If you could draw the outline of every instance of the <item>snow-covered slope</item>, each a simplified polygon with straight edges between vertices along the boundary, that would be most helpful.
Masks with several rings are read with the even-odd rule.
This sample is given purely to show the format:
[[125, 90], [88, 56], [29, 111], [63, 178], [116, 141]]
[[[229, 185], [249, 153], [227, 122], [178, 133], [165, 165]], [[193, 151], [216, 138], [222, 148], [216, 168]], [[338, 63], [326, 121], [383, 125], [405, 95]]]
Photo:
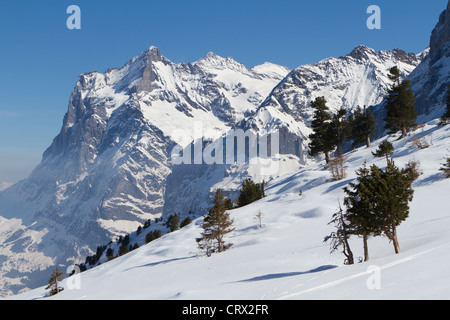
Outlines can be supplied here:
[[[419, 61], [418, 56], [398, 50], [377, 52], [365, 47], [358, 47], [347, 57], [327, 59], [313, 66], [300, 67], [290, 73], [288, 68], [267, 63], [249, 69], [232, 58], [223, 58], [211, 53], [196, 62], [176, 64], [164, 57], [158, 48], [151, 47], [119, 68], [108, 69], [105, 73], [93, 72], [80, 75], [71, 97], [61, 131], [44, 154], [42, 162], [27, 179], [0, 193], [0, 215], [10, 227], [1, 235], [4, 240], [0, 250], [2, 258], [0, 269], [1, 281], [0, 294], [4, 295], [45, 283], [44, 273], [54, 264], [70, 265], [89, 255], [97, 246], [107, 243], [116, 237], [133, 231], [147, 220], [176, 212], [184, 214], [190, 211], [201, 214], [206, 210], [212, 191], [219, 186], [234, 195], [245, 178], [251, 176], [259, 182], [295, 171], [314, 160], [309, 158], [306, 151], [310, 110], [306, 104], [317, 94], [325, 94], [333, 101], [352, 101], [346, 107], [381, 100], [386, 86], [385, 78], [388, 68], [397, 63], [406, 76]], [[171, 151], [176, 144], [184, 145], [199, 137], [214, 140], [236, 127], [264, 134], [275, 131], [279, 132], [280, 151], [282, 160], [276, 171], [264, 176], [258, 165], [232, 163], [212, 166], [172, 165]]]
[[[185, 214], [190, 211], [200, 214], [206, 210], [211, 193], [217, 187], [224, 188], [228, 194], [235, 194], [243, 179], [250, 176], [259, 182], [297, 171], [303, 166], [315, 162], [307, 153], [308, 136], [311, 132], [309, 125], [312, 113], [309, 102], [317, 96], [325, 95], [333, 111], [341, 106], [351, 109], [359, 105], [373, 105], [382, 100], [389, 83], [386, 76], [390, 67], [398, 64], [403, 76], [407, 76], [420, 62], [424, 55], [408, 54], [400, 50], [378, 52], [360, 45], [346, 56], [326, 59], [314, 65], [301, 66], [292, 71], [284, 67], [269, 63], [249, 68], [229, 57], [225, 58], [209, 53], [197, 62], [176, 64], [163, 56], [158, 48], [151, 47], [126, 63], [123, 67], [110, 69], [103, 73], [93, 72], [80, 75], [70, 99], [61, 131], [44, 154], [42, 163], [33, 171], [29, 178], [14, 185], [0, 193], [0, 216], [2, 220], [0, 255], [0, 295], [11, 294], [46, 282], [46, 272], [55, 264], [69, 265], [89, 255], [98, 246], [106, 243], [120, 235], [132, 232], [146, 220], [175, 213]], [[198, 137], [213, 140], [236, 128], [253, 131], [259, 134], [279, 132], [280, 160], [275, 171], [263, 172], [262, 165], [231, 163], [223, 165], [173, 165], [171, 152], [177, 144], [186, 145]]]
[[[371, 148], [361, 148], [348, 154], [347, 171], [348, 177], [341, 181], [330, 181], [330, 173], [323, 168], [323, 162], [308, 166], [296, 172], [271, 181], [267, 189], [267, 197], [248, 206], [230, 211], [236, 228], [225, 240], [235, 244], [227, 251], [208, 258], [198, 251], [195, 239], [201, 231], [201, 217], [182, 229], [166, 235], [125, 255], [80, 274], [78, 278], [68, 278], [61, 283], [65, 290], [52, 298], [48, 298], [45, 289], [41, 288], [13, 297], [13, 299], [450, 299], [448, 266], [450, 262], [450, 218], [447, 199], [450, 182], [439, 170], [449, 152], [450, 142], [450, 126], [439, 127], [434, 120], [399, 142], [396, 136], [389, 138], [395, 146], [394, 162], [401, 167], [411, 160], [419, 161], [423, 173], [413, 185], [415, 191], [409, 217], [398, 229], [401, 253], [395, 256], [393, 247], [385, 237], [370, 238], [369, 243], [370, 261], [349, 266], [343, 265], [344, 256], [338, 253], [330, 255], [328, 244], [323, 243], [323, 237], [334, 229], [328, 223], [344, 196], [343, 188], [356, 177], [354, 173], [365, 161], [385, 167], [385, 160], [373, 157], [371, 153], [384, 138], [375, 142]], [[355, 237], [350, 242], [356, 256], [362, 256], [362, 240]], [[417, 149], [412, 140], [417, 137], [425, 139], [432, 145], [425, 149]], [[262, 215], [262, 228], [255, 218], [259, 211]]]

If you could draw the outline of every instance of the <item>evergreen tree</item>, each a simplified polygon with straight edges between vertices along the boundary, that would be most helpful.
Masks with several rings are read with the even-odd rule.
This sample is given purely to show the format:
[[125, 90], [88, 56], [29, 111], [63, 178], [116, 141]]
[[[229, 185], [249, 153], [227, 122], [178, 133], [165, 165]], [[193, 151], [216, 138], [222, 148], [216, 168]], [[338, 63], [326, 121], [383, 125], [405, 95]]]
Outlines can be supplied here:
[[371, 168], [370, 178], [365, 184], [370, 192], [370, 201], [373, 212], [376, 216], [375, 220], [377, 224], [375, 227], [384, 231], [385, 235], [393, 242], [395, 253], [399, 253], [400, 249], [397, 234], [397, 227], [409, 216], [409, 202], [412, 200], [414, 192], [412, 188], [412, 183], [410, 175], [407, 170], [396, 167], [393, 161], [389, 159], [387, 168], [383, 171], [374, 165]]
[[178, 230], [180, 222], [180, 216], [176, 213], [170, 216], [169, 217], [166, 223], [166, 225], [169, 229], [171, 233], [172, 232]]
[[441, 118], [440, 126], [441, 125], [445, 125], [450, 123], [450, 84], [448, 84], [446, 95], [446, 110], [444, 114]]
[[407, 80], [400, 83], [400, 74], [397, 67], [393, 67], [390, 71], [390, 79], [394, 82], [393, 86], [389, 92], [386, 103], [385, 108], [388, 111], [384, 120], [386, 124], [385, 128], [391, 131], [389, 133], [394, 133], [401, 131], [402, 135], [399, 139], [405, 137], [409, 129], [416, 125], [417, 113], [415, 109], [415, 101], [414, 94], [410, 87], [411, 81]]
[[104, 246], [101, 246], [97, 247], [95, 258], [96, 262], [97, 260], [98, 262], [101, 257], [105, 249], [105, 247]]
[[329, 109], [326, 105], [327, 102], [324, 97], [317, 97], [311, 104], [311, 108], [315, 109], [313, 121], [311, 125], [314, 133], [309, 136], [310, 140], [309, 147], [310, 149], [309, 154], [312, 156], [316, 156], [324, 152], [327, 165], [330, 159], [329, 154], [335, 147], [335, 143], [329, 139], [330, 133], [330, 123], [332, 118], [329, 112]]
[[62, 277], [63, 275], [61, 271], [60, 271], [58, 267], [57, 266], [55, 270], [52, 274], [50, 279], [49, 280], [48, 284], [49, 284], [46, 288], [46, 290], [50, 289], [50, 296], [52, 296], [64, 290], [63, 288], [58, 286], [59, 282], [62, 281]]
[[113, 259], [114, 257], [114, 253], [112, 249], [113, 248], [108, 248], [106, 252], [106, 256], [108, 260], [108, 261]]
[[146, 243], [148, 243], [161, 237], [162, 235], [162, 234], [161, 230], [153, 230], [155, 231], [151, 231], [146, 235], [145, 239]]
[[351, 233], [363, 237], [364, 261], [369, 261], [368, 237], [380, 235], [382, 231], [377, 221], [377, 216], [373, 211], [373, 196], [370, 186], [370, 172], [365, 163], [363, 167], [357, 170], [357, 178], [356, 183], [349, 183], [350, 188], [346, 187], [345, 186], [344, 191], [348, 196], [343, 200], [347, 208], [347, 212], [346, 217], [351, 227]]
[[226, 199], [220, 189], [217, 189], [213, 202], [213, 207], [205, 217], [202, 225], [203, 231], [200, 238], [195, 239], [199, 245], [199, 249], [206, 250], [208, 257], [211, 253], [218, 252], [222, 252], [230, 247], [232, 245], [224, 243], [224, 236], [233, 231], [232, 225], [234, 221], [226, 211], [225, 203]]
[[326, 137], [331, 148], [337, 147], [337, 155], [342, 155], [342, 151], [341, 146], [347, 138], [351, 133], [351, 129], [349, 121], [348, 122], [346, 118], [347, 112], [343, 107], [337, 111], [337, 113], [332, 115], [332, 118], [327, 131]]
[[128, 245], [122, 244], [119, 249], [119, 256], [121, 256], [129, 252], [130, 251]]
[[395, 66], [391, 68], [389, 74], [388, 73], [388, 78], [393, 82], [393, 86], [397, 86], [400, 85], [400, 71], [397, 66]]
[[381, 143], [380, 144], [378, 148], [375, 152], [372, 152], [373, 156], [378, 157], [386, 157], [386, 160], [388, 164], [389, 162], [389, 156], [392, 156], [394, 153], [394, 146], [388, 141], [386, 140]]
[[148, 219], [148, 220], [144, 222], [144, 226], [143, 227], [144, 229], [148, 228], [151, 224], [151, 219]]
[[374, 116], [368, 108], [364, 107], [364, 109], [359, 108], [354, 112], [350, 118], [351, 128], [351, 133], [350, 138], [353, 142], [352, 145], [353, 149], [362, 144], [366, 144], [367, 148], [371, 146], [371, 142], [370, 137], [375, 134], [375, 125], [376, 125]]
[[[241, 207], [247, 205], [264, 197], [264, 185], [263, 187], [264, 182], [260, 184], [255, 183], [250, 177], [243, 182], [238, 199], [238, 206]], [[232, 209], [232, 203], [230, 208], [230, 200], [225, 200], [227, 201], [225, 205], [227, 209]]]
[[182, 228], [188, 225], [192, 222], [192, 220], [189, 216], [187, 217], [181, 222], [180, 227], [181, 228]]
[[122, 242], [122, 246], [123, 246], [127, 247], [129, 244], [130, 240], [130, 236], [128, 234], [123, 238]]

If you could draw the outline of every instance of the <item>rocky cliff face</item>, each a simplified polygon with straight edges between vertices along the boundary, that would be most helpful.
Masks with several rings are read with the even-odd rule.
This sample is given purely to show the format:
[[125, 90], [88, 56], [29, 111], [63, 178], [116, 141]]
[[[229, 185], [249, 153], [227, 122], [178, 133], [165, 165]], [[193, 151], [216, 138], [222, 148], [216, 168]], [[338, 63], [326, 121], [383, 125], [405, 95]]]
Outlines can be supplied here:
[[439, 20], [430, 37], [430, 45], [429, 54], [409, 77], [412, 82], [412, 88], [415, 93], [417, 111], [423, 121], [432, 119], [442, 115], [445, 102], [445, 95], [447, 87], [450, 82], [450, 1], [445, 11], [440, 15]]
[[439, 60], [444, 57], [448, 57], [450, 54], [448, 43], [450, 42], [450, 2], [449, 2], [445, 11], [442, 12], [439, 18], [439, 22], [437, 24], [435, 28], [432, 32], [430, 40], [430, 52], [429, 63], [432, 64], [436, 63]]

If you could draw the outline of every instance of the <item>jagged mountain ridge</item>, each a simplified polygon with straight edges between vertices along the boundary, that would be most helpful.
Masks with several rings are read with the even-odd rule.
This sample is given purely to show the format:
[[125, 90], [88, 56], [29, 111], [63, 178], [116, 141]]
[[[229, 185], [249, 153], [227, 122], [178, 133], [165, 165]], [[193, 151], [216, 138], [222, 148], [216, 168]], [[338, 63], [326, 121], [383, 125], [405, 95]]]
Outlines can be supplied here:
[[[174, 132], [182, 128], [189, 141], [195, 137], [195, 122], [201, 122], [212, 140], [235, 127], [260, 131], [280, 130], [281, 152], [285, 154], [289, 163], [282, 171], [286, 173], [308, 162], [305, 145], [308, 132], [307, 105], [303, 109], [288, 105], [285, 109], [269, 103], [298, 72], [312, 67], [301, 67], [291, 72], [286, 68], [268, 63], [250, 69], [230, 58], [223, 58], [211, 53], [193, 64], [175, 64], [162, 56], [158, 48], [151, 47], [119, 68], [110, 69], [104, 73], [94, 72], [81, 75], [71, 96], [61, 132], [44, 154], [42, 163], [35, 169], [28, 179], [0, 193], [1, 215], [5, 220], [0, 254], [8, 261], [0, 266], [2, 294], [7, 294], [48, 281], [48, 269], [56, 263], [67, 264], [89, 255], [96, 246], [106, 243], [115, 236], [133, 231], [144, 221], [158, 216], [162, 213], [171, 214], [180, 210], [203, 210], [212, 188], [218, 186], [236, 190], [244, 177], [255, 176], [254, 170], [245, 165], [233, 165], [210, 167], [206, 170], [189, 166], [171, 166], [170, 151], [176, 143], [183, 143]], [[366, 56], [362, 54], [349, 58], [328, 59], [318, 64], [320, 70], [324, 65], [330, 71], [334, 62], [364, 65]], [[315, 85], [324, 84], [327, 94], [336, 89], [335, 97], [347, 91], [333, 86], [335, 78], [328, 79], [327, 73], [317, 73]], [[406, 74], [413, 68], [414, 55], [406, 55], [408, 59], [402, 71]], [[354, 68], [349, 64], [348, 69], [335, 67], [336, 79], [344, 75], [346, 70]], [[397, 61], [386, 58], [386, 65], [382, 65], [382, 74]], [[380, 54], [367, 48], [369, 59]], [[292, 102], [296, 103], [299, 93], [294, 91]], [[367, 77], [365, 72], [356, 79]], [[185, 190], [197, 191], [193, 195]]]
[[313, 65], [303, 65], [290, 72], [273, 90], [260, 106], [255, 114], [241, 122], [240, 127], [247, 129], [251, 128], [255, 130], [266, 132], [276, 128], [284, 133], [284, 148], [302, 158], [305, 163], [307, 162], [308, 136], [312, 133], [310, 126], [313, 117], [314, 111], [310, 106], [311, 101], [320, 96], [326, 97], [327, 104], [333, 112], [342, 107], [350, 111], [358, 107], [379, 105], [383, 100], [391, 85], [388, 75], [390, 69], [395, 65], [399, 67], [402, 77], [406, 78], [419, 64], [428, 53], [428, 49], [418, 54], [408, 53], [397, 48], [391, 51], [376, 51], [361, 44], [347, 55], [336, 58], [327, 58]]
[[[273, 87], [290, 71], [286, 68], [270, 64], [257, 67], [254, 72], [231, 58], [223, 58], [211, 53], [199, 61], [188, 64], [175, 64], [162, 56], [158, 48], [151, 47], [119, 68], [109, 69], [105, 73], [93, 72], [80, 75], [70, 100], [61, 131], [44, 154], [42, 162], [27, 179], [0, 193], [1, 215], [5, 219], [2, 230], [1, 263], [1, 293], [5, 295], [44, 282], [45, 270], [56, 263], [66, 264], [90, 254], [92, 249], [118, 235], [130, 232], [145, 221], [159, 216], [163, 210], [166, 178], [172, 173], [169, 161], [170, 150], [177, 141], [171, 134], [182, 127], [187, 136], [193, 137], [194, 122], [199, 121], [215, 135], [220, 135], [257, 108]], [[28, 280], [28, 273], [34, 273]]]

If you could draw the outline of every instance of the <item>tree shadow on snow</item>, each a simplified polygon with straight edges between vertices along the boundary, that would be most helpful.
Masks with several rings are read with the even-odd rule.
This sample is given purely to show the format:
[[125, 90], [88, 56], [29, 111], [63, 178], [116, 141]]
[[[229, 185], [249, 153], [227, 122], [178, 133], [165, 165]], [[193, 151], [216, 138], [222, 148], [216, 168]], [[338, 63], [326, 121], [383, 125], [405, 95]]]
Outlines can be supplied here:
[[298, 272], [278, 273], [272, 274], [268, 274], [251, 278], [237, 281], [235, 282], [247, 282], [258, 281], [275, 279], [294, 276], [308, 274], [325, 271], [328, 270], [333, 269], [337, 267], [336, 265], [325, 265], [308, 271]]
[[181, 260], [191, 259], [197, 257], [195, 256], [190, 256], [186, 257], [183, 257], [170, 259], [158, 261], [141, 265], [128, 268], [123, 271], [127, 271], [139, 268], [156, 266], [157, 265], [169, 263]]

